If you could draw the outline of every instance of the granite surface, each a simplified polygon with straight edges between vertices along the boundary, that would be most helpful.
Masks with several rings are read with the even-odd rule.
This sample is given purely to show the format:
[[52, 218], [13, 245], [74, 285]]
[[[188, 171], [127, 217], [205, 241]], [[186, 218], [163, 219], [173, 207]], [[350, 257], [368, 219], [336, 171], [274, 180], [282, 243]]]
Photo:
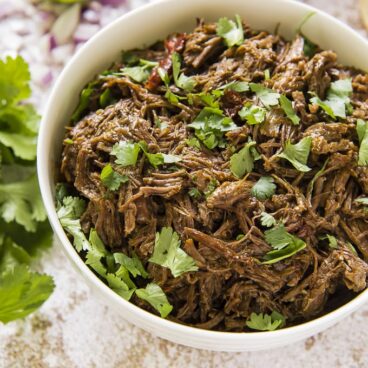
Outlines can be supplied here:
[[[152, 336], [126, 322], [103, 302], [97, 300], [90, 292], [80, 275], [75, 272], [56, 243], [53, 248], [45, 255], [38, 265], [38, 269], [53, 275], [57, 286], [55, 292], [39, 311], [25, 320], [0, 326], [0, 368], [73, 368], [96, 367], [100, 368], [135, 367], [202, 367], [244, 368], [263, 367], [281, 368], [296, 367], [368, 367], [368, 306], [361, 309], [342, 322], [324, 332], [301, 342], [281, 348], [256, 353], [225, 353], [202, 351], [177, 345]], [[308, 0], [307, 3], [323, 9], [341, 19], [366, 35], [359, 17], [357, 0]], [[63, 64], [62, 60], [57, 64], [57, 55], [50, 56], [51, 60], [46, 61], [41, 57], [42, 61], [34, 67], [37, 57], [25, 53], [25, 57], [30, 61], [35, 72], [42, 73], [42, 66], [52, 65], [53, 78], [58, 73]], [[41, 110], [47, 95], [47, 89], [35, 84], [35, 98]], [[14, 49], [14, 42], [9, 46], [5, 37], [0, 37], [0, 51]], [[24, 6], [30, 14], [27, 25], [32, 27], [32, 22], [37, 22], [37, 16], [32, 9]], [[115, 16], [126, 8], [112, 11], [111, 17]], [[7, 35], [16, 37], [16, 30], [11, 29]], [[0, 30], [3, 25], [5, 21], [0, 20]], [[73, 49], [64, 51], [72, 53]]]

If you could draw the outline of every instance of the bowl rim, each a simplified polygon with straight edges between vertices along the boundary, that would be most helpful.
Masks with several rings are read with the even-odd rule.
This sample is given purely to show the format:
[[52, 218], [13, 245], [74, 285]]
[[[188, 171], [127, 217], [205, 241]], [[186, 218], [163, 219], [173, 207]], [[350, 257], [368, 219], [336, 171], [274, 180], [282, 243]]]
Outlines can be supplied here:
[[[105, 296], [107, 304], [119, 306], [122, 310], [126, 309], [144, 322], [146, 321], [151, 325], [160, 325], [167, 330], [201, 339], [209, 339], [219, 341], [225, 338], [235, 342], [246, 342], [251, 340], [260, 342], [271, 337], [276, 338], [298, 333], [317, 330], [318, 325], [331, 326], [338, 315], [343, 317], [351, 313], [368, 301], [368, 288], [356, 295], [353, 299], [339, 307], [323, 315], [306, 322], [274, 331], [234, 332], [207, 330], [165, 319], [147, 311], [124, 299], [117, 294], [107, 285], [101, 281], [83, 261], [68, 238], [57, 217], [53, 194], [49, 184], [52, 174], [48, 169], [49, 152], [45, 151], [45, 145], [48, 129], [49, 116], [52, 105], [57, 98], [59, 88], [66, 75], [74, 68], [74, 64], [85, 51], [97, 40], [105, 37], [109, 30], [127, 18], [136, 17], [143, 13], [178, 0], [156, 0], [122, 15], [99, 31], [78, 50], [63, 69], [56, 81], [48, 98], [40, 126], [37, 149], [37, 172], [42, 197], [50, 223], [64, 250], [72, 262], [87, 280], [89, 284], [95, 286], [101, 294]], [[346, 24], [325, 12], [303, 3], [287, 0], [272, 0], [283, 6], [290, 5], [300, 7], [307, 12], [314, 12], [333, 23], [347, 33], [357, 38], [368, 47], [368, 41], [356, 31]], [[143, 322], [139, 327], [144, 328]]]

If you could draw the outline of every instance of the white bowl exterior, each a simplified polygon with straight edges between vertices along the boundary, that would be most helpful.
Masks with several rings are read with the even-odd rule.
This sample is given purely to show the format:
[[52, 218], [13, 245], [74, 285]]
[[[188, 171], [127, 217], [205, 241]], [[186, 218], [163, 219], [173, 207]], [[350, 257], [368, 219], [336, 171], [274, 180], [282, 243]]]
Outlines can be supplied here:
[[[222, 351], [247, 351], [267, 349], [291, 343], [315, 334], [329, 327], [351, 313], [368, 300], [368, 290], [362, 293], [350, 302], [333, 312], [307, 323], [272, 332], [248, 333], [230, 333], [202, 330], [168, 321], [145, 311], [121, 298], [95, 276], [81, 259], [68, 239], [57, 218], [54, 202], [54, 175], [68, 118], [76, 106], [81, 89], [96, 74], [102, 71], [118, 58], [121, 50], [145, 46], [165, 37], [172, 32], [189, 30], [193, 28], [196, 17], [202, 17], [206, 20], [215, 20], [223, 16], [233, 17], [237, 13], [253, 28], [273, 31], [280, 22], [279, 32], [285, 37], [291, 39], [302, 19], [310, 12], [316, 10], [298, 2], [286, 0], [162, 0], [126, 14], [103, 29], [81, 48], [62, 72], [50, 96], [41, 124], [38, 145], [38, 172], [41, 191], [50, 222], [66, 253], [73, 264], [93, 288], [99, 291], [99, 296], [121, 314], [123, 318], [148, 331], [157, 336], [191, 347]], [[366, 40], [341, 22], [322, 12], [318, 11], [305, 25], [302, 30], [310, 39], [318, 43], [322, 48], [336, 50], [340, 62], [363, 69], [368, 71], [368, 44]]]

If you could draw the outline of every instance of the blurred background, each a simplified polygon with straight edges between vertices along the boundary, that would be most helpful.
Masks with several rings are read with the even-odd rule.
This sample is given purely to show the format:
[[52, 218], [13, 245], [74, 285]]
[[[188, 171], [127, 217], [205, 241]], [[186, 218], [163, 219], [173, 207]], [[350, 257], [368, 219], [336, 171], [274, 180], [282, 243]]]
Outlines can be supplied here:
[[[71, 266], [58, 247], [54, 246], [38, 262], [35, 269], [53, 275], [56, 285], [55, 291], [41, 309], [26, 319], [0, 326], [0, 368], [20, 367], [28, 368], [97, 367], [101, 368], [130, 367], [222, 367], [226, 368], [269, 367], [368, 367], [368, 351], [366, 347], [368, 336], [366, 325], [368, 318], [368, 305], [336, 326], [308, 340], [283, 348], [256, 353], [219, 353], [195, 350], [170, 343], [150, 335], [124, 321], [102, 301], [92, 297], [87, 287]], [[29, 64], [32, 77], [32, 95], [31, 100], [42, 114], [51, 87], [65, 64], [82, 45], [100, 29], [124, 13], [149, 2], [148, 0], [102, 0], [98, 1], [60, 0], [0, 0], [0, 56], [20, 54]], [[323, 10], [342, 20], [367, 38], [368, 24], [368, 0], [305, 0], [304, 2]]]

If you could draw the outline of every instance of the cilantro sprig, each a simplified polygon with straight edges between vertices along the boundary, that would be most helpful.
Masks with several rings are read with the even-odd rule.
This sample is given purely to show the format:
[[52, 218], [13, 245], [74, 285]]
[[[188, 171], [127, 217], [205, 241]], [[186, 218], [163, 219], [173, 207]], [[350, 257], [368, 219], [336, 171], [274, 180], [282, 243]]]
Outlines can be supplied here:
[[358, 165], [363, 166], [367, 166], [368, 164], [368, 122], [365, 121], [361, 119], [358, 119], [357, 122], [356, 129], [359, 141], [360, 146], [359, 148], [358, 161]]
[[308, 158], [309, 156], [312, 139], [311, 137], [304, 137], [302, 140], [295, 144], [293, 144], [289, 141], [286, 142], [284, 149], [281, 153], [276, 156], [286, 159], [293, 165], [296, 170], [303, 172], [307, 172], [311, 170], [307, 165]]
[[272, 311], [271, 315], [260, 313], [261, 314], [251, 313], [250, 318], [246, 321], [246, 325], [250, 328], [255, 330], [264, 331], [273, 331], [281, 327], [285, 322], [285, 317], [276, 311]]
[[239, 15], [235, 15], [235, 22], [232, 20], [225, 17], [219, 19], [217, 23], [216, 28], [217, 35], [223, 38], [227, 46], [230, 47], [237, 45], [237, 46], [241, 45], [244, 41], [244, 32], [241, 19]]
[[233, 174], [238, 178], [242, 178], [246, 173], [252, 172], [254, 165], [254, 161], [261, 159], [256, 149], [256, 141], [250, 141], [245, 144], [243, 148], [238, 152], [233, 154], [230, 159], [230, 169]]
[[276, 185], [274, 183], [274, 179], [271, 177], [266, 176], [262, 176], [255, 184], [252, 189], [251, 191], [251, 195], [255, 197], [259, 200], [264, 200], [269, 198], [274, 194], [276, 189]]

